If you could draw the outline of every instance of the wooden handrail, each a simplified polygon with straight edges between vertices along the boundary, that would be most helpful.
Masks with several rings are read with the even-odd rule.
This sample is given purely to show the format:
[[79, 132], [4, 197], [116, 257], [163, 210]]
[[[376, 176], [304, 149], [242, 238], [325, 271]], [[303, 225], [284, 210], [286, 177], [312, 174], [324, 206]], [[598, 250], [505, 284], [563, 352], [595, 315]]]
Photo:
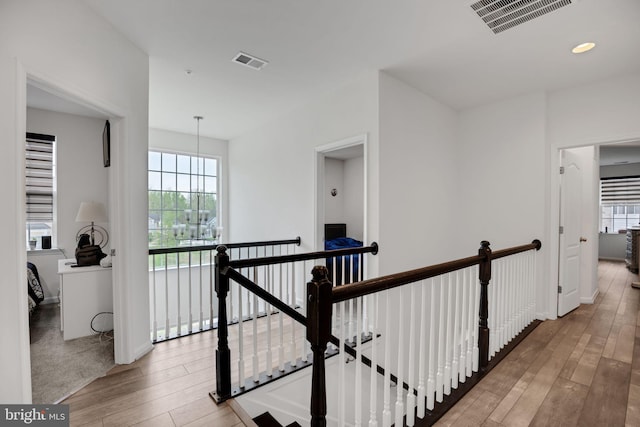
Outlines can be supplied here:
[[172, 253], [193, 252], [209, 250], [216, 250], [218, 246], [224, 245], [228, 249], [246, 248], [264, 246], [271, 246], [293, 244], [300, 246], [302, 238], [298, 237], [293, 239], [262, 241], [235, 243], [229, 243], [208, 245], [204, 245], [183, 247], [161, 248], [149, 249], [149, 255], [156, 255]]
[[[480, 264], [487, 257], [479, 255], [477, 255], [448, 262], [389, 275], [354, 283], [348, 284], [333, 288], [333, 302], [336, 303], [358, 297], [394, 288], [421, 280], [426, 279]], [[491, 254], [491, 260], [534, 249], [538, 250], [542, 247], [540, 241], [536, 239], [530, 244], [523, 245], [497, 251]]]
[[304, 261], [357, 254], [371, 253], [375, 256], [378, 252], [378, 244], [374, 242], [369, 246], [323, 251], [310, 252], [306, 253], [256, 258], [229, 261], [229, 266], [235, 269], [258, 266], [281, 264], [292, 262]]

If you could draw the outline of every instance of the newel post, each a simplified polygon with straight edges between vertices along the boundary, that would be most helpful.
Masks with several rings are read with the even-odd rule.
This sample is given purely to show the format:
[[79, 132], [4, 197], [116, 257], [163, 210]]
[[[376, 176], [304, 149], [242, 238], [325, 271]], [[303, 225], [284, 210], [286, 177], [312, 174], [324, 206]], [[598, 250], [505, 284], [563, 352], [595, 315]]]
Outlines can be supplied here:
[[229, 263], [229, 257], [227, 253], [227, 247], [223, 245], [218, 245], [215, 260], [215, 289], [218, 300], [218, 344], [215, 352], [216, 358], [216, 390], [213, 396], [218, 403], [231, 398], [231, 364], [230, 351], [228, 343], [228, 326], [226, 298], [229, 291], [229, 279], [226, 273]]
[[326, 426], [327, 405], [326, 400], [325, 357], [325, 351], [331, 335], [332, 300], [332, 283], [327, 279], [328, 271], [325, 266], [317, 266], [312, 269], [313, 280], [307, 284], [307, 339], [310, 343], [313, 354], [312, 383], [310, 412], [311, 416], [311, 427], [322, 427]]
[[490, 332], [488, 326], [488, 287], [491, 277], [491, 252], [489, 241], [482, 241], [481, 246], [477, 254], [484, 259], [479, 263], [479, 279], [481, 287], [479, 315], [479, 334], [478, 338], [479, 356], [479, 366], [481, 371], [485, 371], [488, 365], [489, 353], [489, 338]]

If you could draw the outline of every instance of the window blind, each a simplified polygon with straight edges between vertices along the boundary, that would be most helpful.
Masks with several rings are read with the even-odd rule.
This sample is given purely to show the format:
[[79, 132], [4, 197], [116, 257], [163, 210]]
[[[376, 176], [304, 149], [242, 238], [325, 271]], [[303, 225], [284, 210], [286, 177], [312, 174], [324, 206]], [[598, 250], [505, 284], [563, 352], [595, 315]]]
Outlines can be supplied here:
[[53, 197], [54, 189], [53, 158], [55, 137], [50, 135], [26, 133], [26, 207], [27, 221], [53, 221]]
[[602, 179], [600, 180], [601, 188], [601, 206], [624, 205], [636, 205], [640, 204], [640, 176], [633, 176], [631, 177], [610, 178]]

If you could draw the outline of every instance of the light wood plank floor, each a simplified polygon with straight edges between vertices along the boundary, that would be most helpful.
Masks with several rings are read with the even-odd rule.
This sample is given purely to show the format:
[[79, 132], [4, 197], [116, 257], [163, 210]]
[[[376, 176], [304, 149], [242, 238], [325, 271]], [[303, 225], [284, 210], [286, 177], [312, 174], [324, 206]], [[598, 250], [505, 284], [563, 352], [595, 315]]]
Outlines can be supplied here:
[[[640, 290], [631, 288], [630, 283], [639, 279], [620, 263], [604, 261], [599, 264], [599, 295], [594, 305], [584, 305], [561, 319], [544, 322], [437, 423], [441, 426], [640, 426]], [[119, 366], [62, 402], [70, 404], [71, 426], [200, 426], [233, 427], [245, 425], [229, 404], [215, 405], [207, 394], [215, 388], [214, 357], [216, 333], [212, 331], [158, 344], [152, 352], [133, 364]], [[237, 339], [237, 327], [230, 332], [230, 341], [233, 346]], [[266, 321], [257, 330], [263, 342]], [[299, 349], [304, 335], [299, 329], [296, 335]], [[233, 374], [237, 376], [237, 363], [232, 359]], [[244, 326], [244, 333], [252, 334], [251, 327]], [[246, 338], [245, 347], [252, 341]]]

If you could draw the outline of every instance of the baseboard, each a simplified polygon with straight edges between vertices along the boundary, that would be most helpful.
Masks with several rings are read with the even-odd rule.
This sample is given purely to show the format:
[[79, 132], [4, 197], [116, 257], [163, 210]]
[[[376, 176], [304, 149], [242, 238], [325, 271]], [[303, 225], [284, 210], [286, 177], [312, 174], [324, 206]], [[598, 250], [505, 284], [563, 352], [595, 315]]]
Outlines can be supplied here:
[[593, 304], [599, 294], [599, 289], [595, 289], [595, 290], [592, 296], [590, 297], [581, 297], [580, 299], [580, 303], [583, 304]]
[[605, 257], [599, 257], [598, 260], [605, 261], [623, 262], [625, 262], [625, 259], [623, 258]]
[[134, 354], [134, 360], [138, 360], [149, 352], [154, 348], [153, 344], [149, 341], [137, 349], [136, 350]]

